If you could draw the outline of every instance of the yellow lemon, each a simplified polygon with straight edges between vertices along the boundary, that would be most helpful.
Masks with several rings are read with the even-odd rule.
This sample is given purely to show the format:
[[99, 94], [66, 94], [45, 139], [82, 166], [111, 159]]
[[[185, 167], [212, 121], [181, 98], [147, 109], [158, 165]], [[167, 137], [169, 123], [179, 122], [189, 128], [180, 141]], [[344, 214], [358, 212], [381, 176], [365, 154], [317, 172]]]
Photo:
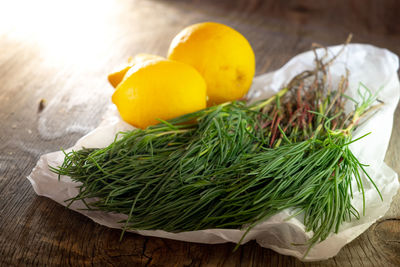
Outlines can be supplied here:
[[161, 59], [162, 57], [156, 55], [148, 54], [141, 53], [132, 58], [133, 57], [129, 57], [128, 60], [127, 64], [123, 65], [118, 68], [112, 73], [108, 75], [108, 80], [110, 83], [114, 88], [118, 86], [118, 85], [123, 79], [128, 70], [134, 65], [148, 60], [157, 59]]
[[168, 58], [174, 60], [186, 63], [196, 68], [204, 78], [207, 84], [208, 106], [234, 100], [239, 99], [247, 93], [251, 85], [255, 70], [255, 58], [254, 53], [249, 43], [244, 36], [235, 30], [225, 25], [211, 22], [206, 22], [189, 26], [180, 32], [173, 40], [169, 48], [168, 54]]
[[136, 64], [128, 70], [123, 79], [117, 87], [112, 97], [112, 101], [116, 105], [123, 120], [134, 126], [142, 129], [160, 122], [158, 119], [166, 120], [206, 108], [206, 83], [200, 74], [192, 67], [184, 63], [160, 58], [156, 58]]

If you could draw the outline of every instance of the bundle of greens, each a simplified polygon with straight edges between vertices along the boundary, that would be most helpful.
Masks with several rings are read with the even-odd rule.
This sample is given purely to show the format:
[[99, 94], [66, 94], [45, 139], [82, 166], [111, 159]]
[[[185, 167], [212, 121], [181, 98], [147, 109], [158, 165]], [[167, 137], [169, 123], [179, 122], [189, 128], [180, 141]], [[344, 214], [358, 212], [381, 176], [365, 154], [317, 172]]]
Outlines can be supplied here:
[[50, 168], [58, 174], [68, 176], [79, 183], [79, 194], [69, 202], [82, 200], [88, 209], [127, 214], [124, 229], [147, 230], [163, 230], [171, 232], [189, 231], [214, 228], [247, 229], [243, 237], [252, 227], [284, 209], [293, 208], [297, 214], [304, 213], [304, 222], [307, 231], [313, 231], [313, 236], [306, 245], [311, 246], [327, 238], [330, 233], [338, 231], [342, 222], [359, 217], [359, 212], [350, 204], [353, 196], [352, 179], [356, 180], [357, 188], [365, 198], [363, 188], [363, 173], [375, 185], [349, 147], [352, 142], [352, 133], [362, 117], [375, 107], [371, 107], [376, 97], [366, 88], [361, 86], [359, 91], [362, 101], [354, 104], [354, 110], [348, 114], [344, 114], [344, 105], [349, 98], [345, 94], [348, 83], [346, 74], [335, 88], [328, 82], [330, 61], [326, 62], [315, 53], [316, 68], [299, 74], [290, 81], [285, 88], [269, 99], [249, 105], [243, 101], [229, 102], [167, 121], [143, 130], [139, 129], [118, 134], [115, 141], [106, 148], [85, 148], [65, 154], [65, 160], [62, 166]]

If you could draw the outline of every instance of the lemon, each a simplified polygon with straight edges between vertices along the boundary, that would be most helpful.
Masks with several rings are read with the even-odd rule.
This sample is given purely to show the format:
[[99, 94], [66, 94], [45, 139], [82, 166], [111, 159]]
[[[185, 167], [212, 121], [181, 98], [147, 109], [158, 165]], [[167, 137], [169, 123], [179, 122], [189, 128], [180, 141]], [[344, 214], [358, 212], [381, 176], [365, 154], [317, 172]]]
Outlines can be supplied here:
[[123, 65], [118, 68], [112, 73], [108, 75], [108, 80], [110, 83], [114, 88], [118, 86], [118, 85], [123, 79], [128, 70], [134, 65], [148, 60], [157, 59], [162, 59], [162, 57], [156, 55], [141, 53], [132, 58], [133, 57], [129, 57], [128, 60], [127, 64]]
[[153, 59], [143, 61], [133, 65], [124, 76], [123, 80], [119, 83], [112, 97], [112, 101], [116, 105], [123, 120], [136, 127], [143, 129], [160, 122], [158, 119], [166, 120], [206, 108], [206, 83], [200, 74], [192, 67], [184, 63], [157, 57]]
[[186, 63], [197, 69], [204, 78], [207, 84], [208, 106], [225, 102], [239, 99], [247, 93], [251, 85], [255, 70], [255, 58], [254, 53], [249, 43], [244, 36], [235, 30], [225, 25], [211, 22], [206, 22], [189, 26], [180, 32], [173, 40], [169, 48], [168, 54], [168, 58], [174, 60]]

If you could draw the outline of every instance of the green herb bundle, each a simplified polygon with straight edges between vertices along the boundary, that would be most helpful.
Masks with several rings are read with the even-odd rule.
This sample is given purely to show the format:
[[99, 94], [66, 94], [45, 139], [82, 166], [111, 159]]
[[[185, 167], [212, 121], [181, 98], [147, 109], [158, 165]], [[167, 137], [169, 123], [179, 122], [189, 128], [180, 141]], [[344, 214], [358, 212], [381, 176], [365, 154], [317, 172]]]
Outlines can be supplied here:
[[[313, 231], [314, 235], [308, 242], [309, 247], [327, 238], [330, 233], [337, 232], [343, 221], [359, 217], [359, 213], [352, 205], [353, 190], [363, 191], [363, 173], [373, 183], [362, 165], [348, 148], [352, 141], [351, 133], [363, 116], [370, 111], [375, 98], [366, 87], [359, 91], [362, 99], [350, 114], [343, 113], [346, 101], [347, 75], [343, 76], [339, 84], [334, 89], [328, 81], [329, 62], [325, 62], [316, 55], [316, 69], [298, 74], [276, 95], [266, 100], [249, 105], [242, 101], [222, 104], [166, 121], [143, 130], [139, 129], [119, 134], [114, 142], [106, 148], [86, 148], [66, 153], [63, 165], [52, 169], [57, 174], [70, 176], [74, 181], [79, 182], [79, 194], [69, 201], [83, 200], [89, 209], [128, 214], [124, 229], [147, 230], [163, 230], [171, 232], [189, 231], [213, 228], [249, 229], [267, 218], [287, 208], [295, 209], [297, 214], [304, 213], [304, 222], [307, 231]], [[352, 188], [352, 179], [356, 180], [357, 188]]]

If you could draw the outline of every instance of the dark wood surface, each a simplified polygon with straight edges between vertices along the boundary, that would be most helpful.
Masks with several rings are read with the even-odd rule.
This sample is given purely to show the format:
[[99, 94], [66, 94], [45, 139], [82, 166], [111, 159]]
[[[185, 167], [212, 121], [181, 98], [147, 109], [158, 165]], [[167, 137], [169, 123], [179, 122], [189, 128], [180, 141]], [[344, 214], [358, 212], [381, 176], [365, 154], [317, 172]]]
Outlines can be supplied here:
[[[387, 48], [400, 55], [400, 6], [397, 1], [281, 1], [124, 1], [116, 1], [9, 1], [0, 3], [0, 248], [0, 266], [22, 266], [26, 265], [53, 266], [65, 265], [126, 266], [154, 265], [165, 266], [400, 266], [400, 196], [396, 197], [388, 214], [359, 237], [343, 248], [336, 257], [323, 262], [303, 263], [294, 258], [280, 255], [251, 241], [232, 253], [233, 244], [206, 245], [128, 234], [119, 242], [120, 231], [98, 225], [80, 214], [71, 211], [44, 197], [37, 197], [26, 177], [35, 165], [40, 155], [73, 145], [77, 139], [97, 126], [109, 101], [105, 96], [110, 87], [105, 76], [130, 56], [142, 52], [165, 55], [171, 39], [185, 26], [202, 21], [217, 21], [234, 27], [247, 37], [255, 50], [258, 74], [277, 69], [293, 56], [308, 49], [313, 41], [330, 46], [344, 41], [350, 31], [354, 34], [354, 42], [364, 42]], [[385, 160], [396, 172], [400, 173], [400, 108], [397, 108], [390, 146]]]

